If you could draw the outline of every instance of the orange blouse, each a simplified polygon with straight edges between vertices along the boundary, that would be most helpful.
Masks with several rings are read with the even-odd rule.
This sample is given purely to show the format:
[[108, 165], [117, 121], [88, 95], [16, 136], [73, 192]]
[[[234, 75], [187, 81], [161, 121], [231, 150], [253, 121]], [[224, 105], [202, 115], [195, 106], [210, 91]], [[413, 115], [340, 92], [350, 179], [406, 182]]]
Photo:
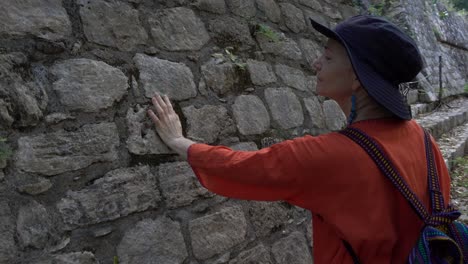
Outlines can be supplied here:
[[[351, 257], [342, 243], [342, 238], [349, 242], [363, 263], [405, 263], [410, 251], [415, 244], [423, 224], [404, 198], [386, 177], [381, 172], [365, 151], [350, 139], [340, 133], [330, 133], [318, 136], [305, 136], [292, 140], [288, 140], [257, 151], [235, 151], [223, 146], [211, 146], [204, 144], [192, 144], [188, 151], [188, 161], [203, 186], [214, 193], [232, 198], [267, 201], [283, 200], [311, 211], [313, 215], [313, 241], [314, 263], [353, 263]], [[429, 209], [429, 198], [427, 184], [427, 173], [423, 131], [414, 120], [404, 121], [393, 119], [359, 121], [351, 126], [362, 130], [375, 139], [383, 148], [411, 188]], [[450, 177], [439, 149], [434, 140], [432, 145], [441, 186], [445, 201], [449, 201]]]

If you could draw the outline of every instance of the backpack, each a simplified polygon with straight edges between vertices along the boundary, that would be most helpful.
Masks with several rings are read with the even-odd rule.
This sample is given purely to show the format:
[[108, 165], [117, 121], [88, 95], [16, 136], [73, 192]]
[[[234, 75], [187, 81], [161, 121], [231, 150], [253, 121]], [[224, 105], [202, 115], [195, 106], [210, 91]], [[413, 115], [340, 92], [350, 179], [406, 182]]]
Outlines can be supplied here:
[[[468, 226], [456, 220], [462, 214], [450, 205], [445, 205], [442, 193], [440, 189], [437, 171], [435, 164], [429, 132], [424, 130], [425, 137], [424, 138], [425, 143], [428, 177], [428, 183], [430, 195], [430, 200], [432, 214], [430, 214], [423, 204], [411, 190], [408, 185], [382, 149], [372, 138], [359, 129], [349, 127], [339, 132], [348, 137], [363, 148], [370, 156], [385, 176], [389, 179], [405, 198], [425, 224], [420, 234], [419, 239], [409, 255], [407, 263], [412, 264], [427, 263], [468, 264]], [[348, 242], [343, 240], [344, 245], [352, 257], [355, 264], [360, 263], [359, 259]]]

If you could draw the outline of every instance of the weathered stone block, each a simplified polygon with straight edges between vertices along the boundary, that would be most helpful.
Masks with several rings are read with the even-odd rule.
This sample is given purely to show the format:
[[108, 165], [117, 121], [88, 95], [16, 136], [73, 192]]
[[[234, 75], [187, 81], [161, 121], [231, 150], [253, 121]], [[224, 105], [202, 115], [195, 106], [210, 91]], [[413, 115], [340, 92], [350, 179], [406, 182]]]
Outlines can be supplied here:
[[322, 6], [320, 2], [316, 0], [299, 0], [299, 3], [306, 6], [316, 10], [319, 11], [323, 11]]
[[177, 162], [175, 163], [168, 163], [160, 165], [158, 169], [159, 180], [163, 195], [165, 199], [166, 203], [169, 208], [175, 208], [188, 205], [200, 198], [215, 196], [213, 194], [203, 187], [202, 187], [190, 166], [187, 162]]
[[140, 212], [148, 209], [156, 207], [161, 198], [156, 185], [155, 177], [151, 173], [148, 166], [119, 169], [107, 173], [104, 177], [97, 180], [90, 186], [78, 191], [69, 191], [66, 196], [57, 203], [57, 207], [62, 217], [66, 230], [71, 230], [77, 227], [113, 220], [136, 212]]
[[299, 8], [290, 3], [280, 3], [281, 12], [283, 15], [286, 27], [290, 29], [292, 32], [297, 33], [301, 32], [301, 31], [305, 30], [306, 26], [303, 13]]
[[226, 7], [225, 1], [223, 0], [198, 0], [198, 2], [196, 4], [197, 7], [201, 10], [217, 14], [225, 14], [227, 10]]
[[323, 49], [317, 42], [307, 39], [303, 38], [299, 40], [299, 45], [306, 60], [308, 64], [312, 69], [314, 61], [320, 57], [322, 53]]
[[39, 249], [44, 248], [48, 240], [50, 227], [51, 227], [51, 222], [48, 216], [48, 213], [45, 207], [38, 203], [34, 201], [29, 204], [20, 208], [19, 210], [16, 229], [18, 234], [20, 244], [24, 248], [30, 246]]
[[100, 123], [102, 124], [85, 125], [76, 132], [71, 132], [61, 131], [35, 136], [31, 136], [21, 137], [18, 141], [18, 149], [14, 157], [16, 167], [21, 170], [27, 172], [38, 173], [49, 176], [80, 169], [85, 168], [94, 163], [99, 162], [115, 162], [118, 158], [117, 148], [120, 144], [116, 125], [113, 123]]
[[112, 106], [116, 101], [120, 101], [127, 91], [128, 87], [128, 78], [124, 75], [122, 71], [103, 62], [86, 59], [72, 59], [57, 63], [51, 68], [51, 72], [57, 79], [53, 84], [53, 88], [57, 94], [61, 103], [69, 109], [73, 111], [96, 112], [102, 109]]
[[195, 84], [193, 80], [193, 75], [190, 69], [185, 65], [181, 63], [177, 63], [164, 60], [155, 57], [151, 57], [143, 54], [137, 54], [133, 59], [140, 73], [139, 80], [145, 92], [145, 96], [148, 98], [154, 97], [155, 93], [166, 94], [173, 100], [185, 100], [196, 96], [197, 92]]
[[248, 60], [247, 63], [247, 68], [250, 74], [250, 77], [253, 84], [262, 86], [265, 85], [273, 83], [277, 81], [276, 77], [272, 70], [272, 68], [270, 64], [266, 62], [252, 60]]
[[276, 42], [263, 34], [255, 34], [256, 38], [263, 52], [270, 53], [287, 59], [294, 60], [302, 60], [302, 54], [300, 49], [297, 43], [293, 39], [287, 38], [284, 34], [271, 29], [277, 37]]
[[325, 123], [324, 114], [321, 103], [319, 101], [317, 97], [312, 97], [310, 98], [304, 98], [304, 104], [307, 111], [311, 119], [312, 125], [315, 128], [325, 128]]
[[307, 81], [306, 77], [302, 71], [298, 69], [294, 68], [281, 64], [276, 64], [275, 67], [276, 74], [277, 74], [284, 84], [288, 86], [296, 89], [302, 91], [306, 91], [307, 89]]
[[95, 258], [94, 254], [90, 252], [85, 251], [83, 252], [75, 252], [56, 255], [44, 257], [37, 261], [34, 261], [31, 263], [36, 264], [48, 264], [52, 263], [75, 264], [99, 264], [99, 261]]
[[188, 125], [187, 137], [207, 143], [212, 143], [222, 137], [235, 132], [234, 122], [229, 116], [225, 107], [222, 106], [206, 105], [201, 108], [197, 109], [193, 106], [189, 106], [182, 109], [185, 117], [186, 117]]
[[240, 142], [235, 144], [234, 144], [230, 146], [231, 149], [239, 151], [254, 151], [258, 150], [258, 148], [255, 142]]
[[135, 227], [127, 231], [117, 248], [117, 252], [119, 259], [119, 263], [125, 264], [142, 263], [140, 264], [153, 263], [182, 264], [188, 256], [181, 230], [180, 224], [165, 217], [154, 220], [146, 219], [138, 222]]
[[136, 45], [146, 43], [148, 36], [145, 30], [142, 26], [139, 19], [138, 10], [134, 9], [129, 5], [124, 3], [115, 1], [111, 2], [107, 2], [100, 0], [95, 1], [79, 0], [80, 12], [84, 32], [88, 40], [105, 46], [116, 47], [121, 50], [128, 51], [134, 49]]
[[277, 23], [280, 22], [281, 18], [281, 10], [278, 5], [274, 0], [256, 0], [257, 5], [260, 11], [262, 11], [270, 21]]
[[289, 209], [280, 202], [250, 202], [249, 212], [250, 220], [254, 228], [257, 237], [261, 237], [268, 236], [272, 231], [276, 230], [288, 222], [288, 213]]
[[270, 118], [267, 110], [260, 98], [254, 95], [242, 95], [237, 97], [233, 106], [232, 105], [233, 113], [234, 117], [236, 121], [237, 127], [240, 133], [244, 135], [249, 135], [260, 134], [266, 131], [270, 126]]
[[15, 225], [14, 221], [12, 218], [12, 213], [10, 207], [6, 201], [0, 201], [0, 263], [10, 263], [14, 262], [15, 257], [17, 250], [15, 243], [15, 239], [14, 235]]
[[239, 81], [239, 76], [236, 71], [235, 65], [231, 63], [227, 62], [219, 64], [214, 60], [210, 60], [209, 62], [201, 66], [201, 70], [203, 77], [205, 81], [206, 87], [217, 93], [219, 95], [223, 95], [233, 90], [235, 86]]
[[328, 100], [323, 103], [323, 108], [325, 119], [325, 123], [328, 129], [334, 131], [340, 130], [346, 126], [346, 117], [345, 115], [338, 104], [333, 100]]
[[309, 247], [305, 239], [303, 234], [298, 232], [295, 232], [273, 244], [272, 248], [272, 252], [275, 259], [278, 264], [288, 264], [292, 263], [299, 264], [307, 264], [312, 263], [312, 258]]
[[149, 121], [149, 118], [146, 112], [146, 109], [141, 107], [140, 105], [136, 105], [137, 109], [135, 110], [131, 108], [128, 109], [126, 119], [127, 117], [128, 137], [126, 142], [128, 150], [132, 153], [138, 155], [153, 154], [171, 154], [176, 153], [168, 148], [165, 144], [160, 138], [157, 134], [153, 125], [149, 127], [145, 126], [145, 121]]
[[290, 88], [269, 88], [265, 90], [265, 97], [272, 115], [274, 121], [276, 121], [281, 128], [286, 129], [295, 127], [299, 126], [303, 124], [304, 118], [301, 105], [297, 97]]
[[21, 36], [26, 36], [30, 34], [40, 38], [51, 40], [59, 40], [71, 35], [71, 25], [66, 11], [62, 6], [62, 0], [50, 0], [46, 1], [28, 0], [20, 1], [6, 0], [0, 10], [0, 33]]
[[226, 0], [226, 2], [228, 6], [231, 11], [232, 12], [237, 15], [245, 18], [249, 18], [254, 17], [256, 13], [256, 9], [254, 0]]
[[195, 50], [201, 49], [210, 39], [203, 23], [195, 14], [191, 9], [180, 7], [175, 8], [164, 9], [149, 17], [148, 22], [151, 28], [151, 32], [155, 45], [162, 49], [172, 51]]
[[264, 264], [271, 264], [273, 263], [270, 256], [270, 252], [269, 248], [268, 248], [262, 244], [260, 244], [248, 250], [246, 250], [242, 252], [234, 259], [229, 262], [229, 264], [243, 264], [247, 263]]
[[246, 236], [247, 226], [246, 220], [241, 208], [241, 207], [236, 206], [234, 207], [227, 208], [219, 212], [192, 220], [189, 224], [193, 252], [196, 258], [202, 260], [207, 259], [228, 249], [244, 241]]
[[245, 50], [250, 48], [255, 45], [255, 43], [251, 36], [248, 25], [244, 22], [231, 17], [219, 17], [210, 21], [209, 27], [211, 32], [215, 34], [213, 38], [219, 46], [225, 46], [227, 42], [229, 45], [237, 47], [238, 50]]

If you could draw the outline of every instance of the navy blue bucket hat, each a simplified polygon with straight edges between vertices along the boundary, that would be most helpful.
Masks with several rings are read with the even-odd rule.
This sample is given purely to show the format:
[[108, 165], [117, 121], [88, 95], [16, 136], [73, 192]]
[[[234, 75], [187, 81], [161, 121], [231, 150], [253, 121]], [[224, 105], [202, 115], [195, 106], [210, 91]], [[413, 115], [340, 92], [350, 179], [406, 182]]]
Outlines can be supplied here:
[[350, 18], [339, 24], [332, 30], [317, 22], [310, 18], [312, 26], [319, 32], [329, 38], [336, 40], [344, 45], [351, 62], [354, 70], [362, 86], [374, 100], [398, 117], [402, 119], [408, 120], [412, 118], [410, 108], [406, 101], [405, 97], [399, 92], [399, 84], [413, 80], [423, 67], [423, 62], [417, 46], [413, 39], [403, 32], [397, 26], [382, 18], [368, 15], [359, 15]]

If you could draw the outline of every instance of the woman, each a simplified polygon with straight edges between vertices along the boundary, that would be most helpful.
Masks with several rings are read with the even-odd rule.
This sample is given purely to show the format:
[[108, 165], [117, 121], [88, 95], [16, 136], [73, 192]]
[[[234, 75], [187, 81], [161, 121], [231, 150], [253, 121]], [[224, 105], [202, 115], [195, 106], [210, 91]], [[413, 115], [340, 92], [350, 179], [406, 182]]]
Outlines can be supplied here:
[[[232, 198], [256, 200], [283, 200], [311, 211], [313, 215], [314, 263], [353, 263], [348, 244], [363, 263], [405, 263], [412, 248], [415, 244], [423, 223], [398, 191], [382, 173], [367, 153], [350, 139], [339, 133], [331, 133], [315, 137], [307, 136], [286, 141], [261, 150], [248, 152], [234, 151], [229, 148], [196, 143], [183, 137], [180, 121], [167, 96], [156, 95], [152, 100], [156, 113], [148, 109], [149, 115], [155, 124], [157, 131], [166, 144], [179, 154], [187, 159], [202, 185], [212, 192]], [[422, 68], [422, 60], [415, 42], [394, 25], [380, 18], [360, 15], [346, 20], [331, 30], [312, 20], [314, 28], [329, 38], [323, 54], [312, 64], [317, 73], [317, 94], [334, 99], [349, 118], [349, 126], [362, 130], [380, 144], [414, 192], [428, 208], [429, 202], [423, 129], [411, 117], [410, 110], [398, 88], [400, 83], [411, 81]], [[440, 151], [432, 139], [432, 147], [444, 199], [449, 202], [450, 179]]]

